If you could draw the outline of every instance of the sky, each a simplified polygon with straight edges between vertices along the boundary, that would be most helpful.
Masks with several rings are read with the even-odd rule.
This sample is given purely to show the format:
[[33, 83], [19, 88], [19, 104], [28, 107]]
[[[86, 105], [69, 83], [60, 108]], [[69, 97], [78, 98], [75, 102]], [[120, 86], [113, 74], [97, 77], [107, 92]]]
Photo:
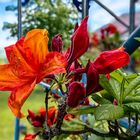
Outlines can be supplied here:
[[[4, 47], [13, 44], [15, 41], [16, 43], [16, 38], [8, 38], [9, 36], [9, 31], [7, 30], [2, 31], [3, 24], [4, 22], [8, 22], [12, 23], [16, 22], [17, 18], [14, 12], [5, 11], [5, 6], [10, 5], [16, 4], [16, 0], [0, 0], [0, 56], [4, 56]], [[110, 15], [103, 9], [97, 4], [95, 2], [91, 2], [89, 12], [89, 19], [88, 23], [90, 31], [93, 31], [110, 22], [114, 20], [114, 18]], [[131, 0], [99, 0], [110, 9], [117, 15], [119, 16], [123, 14], [124, 13], [128, 13], [129, 11], [129, 1]], [[139, 1], [136, 5], [136, 11], [140, 11], [140, 3]]]

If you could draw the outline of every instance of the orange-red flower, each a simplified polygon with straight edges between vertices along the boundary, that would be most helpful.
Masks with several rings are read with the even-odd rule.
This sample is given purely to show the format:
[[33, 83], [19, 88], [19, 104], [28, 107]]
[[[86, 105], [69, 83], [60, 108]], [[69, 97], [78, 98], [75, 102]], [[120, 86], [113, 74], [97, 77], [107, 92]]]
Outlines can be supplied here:
[[23, 105], [25, 101], [31, 93], [36, 84], [40, 82], [43, 78], [51, 74], [56, 74], [65, 72], [65, 68], [67, 64], [66, 59], [60, 53], [56, 52], [49, 52], [48, 49], [48, 39], [49, 41], [47, 34], [48, 34], [47, 30], [41, 29], [35, 29], [29, 32], [28, 32], [26, 36], [21, 38], [20, 40], [16, 42], [16, 44], [10, 46], [5, 48], [7, 57], [10, 64], [0, 65], [0, 90], [6, 90], [11, 91], [11, 95], [9, 97], [8, 102], [9, 106], [14, 114], [18, 117], [20, 118], [24, 116], [20, 111], [22, 106]]

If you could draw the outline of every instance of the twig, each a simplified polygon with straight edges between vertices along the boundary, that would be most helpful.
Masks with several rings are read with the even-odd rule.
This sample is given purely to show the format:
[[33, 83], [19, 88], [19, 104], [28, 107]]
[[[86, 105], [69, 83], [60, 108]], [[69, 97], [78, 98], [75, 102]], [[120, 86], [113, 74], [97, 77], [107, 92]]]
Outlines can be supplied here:
[[86, 127], [82, 130], [77, 131], [73, 131], [61, 130], [61, 135], [62, 133], [65, 134], [71, 134], [75, 135], [82, 134], [89, 132], [90, 132], [98, 136], [105, 137], [115, 137], [116, 135], [112, 133], [108, 132], [109, 133], [102, 133], [95, 130], [94, 129], [87, 126], [84, 126]]
[[48, 126], [48, 122], [47, 124], [48, 120], [48, 96], [49, 90], [47, 89], [45, 89], [46, 97], [45, 98], [45, 102], [46, 114], [45, 123], [46, 121], [45, 126], [45, 130], [42, 135], [43, 135], [43, 140], [51, 140], [50, 129]]
[[66, 98], [64, 97], [61, 104], [59, 105], [58, 112], [58, 118], [56, 126], [57, 129], [61, 129], [61, 128], [63, 121], [64, 117], [66, 114]]

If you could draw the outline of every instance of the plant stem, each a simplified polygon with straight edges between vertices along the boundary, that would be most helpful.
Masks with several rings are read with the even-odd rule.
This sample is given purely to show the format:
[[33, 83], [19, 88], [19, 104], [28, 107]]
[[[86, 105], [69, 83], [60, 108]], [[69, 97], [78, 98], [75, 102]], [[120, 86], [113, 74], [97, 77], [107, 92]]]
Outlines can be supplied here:
[[48, 126], [47, 121], [48, 123], [48, 96], [49, 90], [47, 89], [45, 89], [46, 96], [45, 97], [45, 102], [46, 114], [45, 123], [46, 121], [45, 126], [45, 131], [43, 133], [43, 140], [51, 140], [50, 129]]
[[82, 134], [89, 132], [90, 132], [98, 136], [105, 137], [115, 137], [116, 135], [112, 133], [108, 132], [109, 133], [102, 133], [95, 130], [94, 129], [87, 126], [84, 126], [86, 127], [82, 130], [77, 131], [73, 131], [61, 130], [61, 134], [71, 134], [75, 135]]
[[58, 108], [58, 118], [56, 126], [56, 128], [60, 130], [63, 122], [64, 117], [66, 114], [66, 98], [64, 97]]

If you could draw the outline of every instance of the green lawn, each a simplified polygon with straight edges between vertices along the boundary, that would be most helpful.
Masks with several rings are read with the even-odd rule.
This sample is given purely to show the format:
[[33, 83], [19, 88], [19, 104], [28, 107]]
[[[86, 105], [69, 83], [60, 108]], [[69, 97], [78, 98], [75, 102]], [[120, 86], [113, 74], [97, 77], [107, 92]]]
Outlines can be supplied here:
[[[13, 140], [14, 138], [14, 132], [15, 122], [15, 118], [8, 106], [7, 103], [7, 101], [9, 93], [7, 92], [0, 92], [0, 111], [1, 109], [0, 114], [0, 139], [7, 140]], [[24, 113], [28, 114], [27, 113], [27, 109], [30, 109], [36, 111], [40, 108], [38, 107], [44, 106], [44, 99], [45, 93], [44, 95], [43, 89], [38, 86], [33, 92], [24, 105], [23, 109]], [[26, 119], [27, 118], [23, 118], [22, 120], [21, 118], [21, 124], [22, 124], [26, 126], [27, 126], [28, 130], [28, 132], [32, 133], [32, 128]], [[24, 137], [21, 133], [20, 136], [20, 140], [23, 140]]]

